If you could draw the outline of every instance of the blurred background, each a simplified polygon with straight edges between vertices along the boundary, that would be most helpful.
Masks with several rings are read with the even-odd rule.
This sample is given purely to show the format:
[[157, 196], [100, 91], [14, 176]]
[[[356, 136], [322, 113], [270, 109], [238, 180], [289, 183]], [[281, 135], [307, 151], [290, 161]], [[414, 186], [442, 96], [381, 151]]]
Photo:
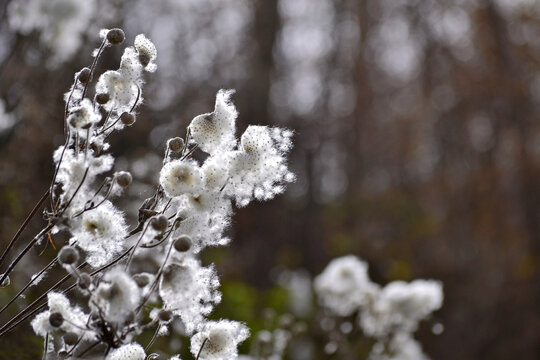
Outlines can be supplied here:
[[[130, 45], [137, 33], [145, 33], [158, 47], [158, 71], [146, 77], [145, 100], [135, 125], [112, 139], [112, 153], [117, 156], [116, 170], [130, 170], [137, 181], [124, 199], [134, 220], [138, 206], [156, 185], [166, 138], [183, 135], [193, 116], [212, 110], [216, 92], [221, 88], [236, 88], [233, 100], [239, 111], [239, 135], [248, 124], [284, 126], [296, 132], [290, 164], [298, 179], [282, 197], [266, 203], [255, 203], [236, 212], [231, 229], [232, 247], [206, 251], [206, 260], [216, 262], [223, 281], [224, 301], [216, 314], [256, 324], [265, 306], [287, 309], [275, 277], [281, 269], [305, 269], [315, 277], [333, 257], [353, 253], [370, 263], [370, 277], [381, 284], [397, 279], [432, 278], [444, 282], [445, 301], [443, 307], [417, 334], [426, 353], [434, 359], [540, 359], [540, 3], [533, 0], [177, 0], [136, 1], [2, 0], [0, 4], [0, 100], [0, 178], [0, 245], [5, 246], [49, 184], [53, 172], [51, 151], [63, 142], [63, 94], [72, 83], [74, 73], [92, 62], [91, 51], [99, 45], [99, 28], [122, 27]], [[108, 48], [98, 64], [98, 72], [117, 68], [122, 49]], [[34, 273], [56, 254], [50, 245], [40, 257], [38, 249], [24, 267]], [[23, 236], [27, 240], [44, 225], [38, 215]], [[11, 346], [32, 332], [27, 324], [12, 335]], [[19, 274], [11, 280], [21, 287], [29, 275]], [[434, 323], [444, 325], [444, 331], [436, 336], [431, 330]], [[9, 299], [10, 291], [0, 294], [2, 303]], [[39, 350], [41, 340], [27, 338]]]

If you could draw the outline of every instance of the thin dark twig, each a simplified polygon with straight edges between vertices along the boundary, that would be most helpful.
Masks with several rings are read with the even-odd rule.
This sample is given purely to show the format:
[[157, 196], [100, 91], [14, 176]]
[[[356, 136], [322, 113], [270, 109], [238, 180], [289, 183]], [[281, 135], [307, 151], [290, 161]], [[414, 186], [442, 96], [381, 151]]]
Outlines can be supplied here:
[[[35, 310], [31, 311], [29, 309], [39, 302], [43, 300], [50, 292], [55, 290], [66, 282], [70, 277], [70, 275], [67, 275], [63, 278], [46, 292], [20, 312], [9, 321], [0, 328], [0, 337], [4, 335], [13, 329], [34, 314], [41, 310], [46, 306], [46, 302], [41, 305], [37, 308]], [[103, 266], [89, 274], [93, 276], [113, 266], [127, 256], [134, 246], [132, 246], [119, 256], [108, 264]], [[64, 294], [72, 290], [77, 284], [73, 284], [67, 288], [63, 292]], [[88, 264], [85, 262], [80, 265], [76, 268], [81, 269]], [[28, 310], [30, 313], [27, 314]]]
[[29, 250], [40, 240], [42, 236], [52, 229], [54, 226], [54, 224], [50, 224], [42, 230], [39, 234], [35, 236], [19, 254], [15, 259], [9, 266], [5, 273], [1, 276], [0, 280], [0, 284], [4, 283], [3, 282], [11, 272], [16, 265]]
[[25, 285], [8, 303], [0, 310], [0, 314], [4, 312], [16, 299], [18, 299], [21, 294], [35, 282], [39, 279], [42, 274], [43, 274], [51, 268], [57, 263], [57, 258], [55, 258], [44, 268]]
[[159, 323], [157, 328], [152, 338], [147, 346], [146, 345], [145, 352], [148, 352], [149, 349], [153, 344], [157, 338], [159, 331], [160, 327]]
[[44, 347], [43, 360], [46, 360], [48, 351], [48, 344], [49, 334], [47, 331], [44, 344]]
[[[63, 285], [71, 276], [69, 274], [65, 276], [52, 287], [47, 291], [40, 296], [24, 309], [16, 315], [10, 320], [0, 328], [0, 336], [4, 335], [34, 313], [35, 313], [35, 310], [28, 315], [25, 314], [38, 303], [45, 299], [50, 292], [55, 290], [59, 287]], [[78, 266], [79, 270], [88, 264], [85, 262]], [[38, 308], [39, 309], [43, 308], [47, 304], [45, 303]], [[19, 318], [24, 317], [21, 319]]]
[[183, 160], [187, 158], [191, 155], [192, 155], [194, 151], [198, 148], [198, 144], [194, 145], [186, 155], [182, 156], [181, 160]]
[[97, 64], [97, 62], [107, 42], [107, 41], [106, 37], [104, 39], [98, 50], [98, 52], [95, 57], [90, 68], [90, 74], [88, 79], [86, 83], [82, 94], [81, 99], [84, 99], [88, 86], [88, 84], [92, 81], [93, 73]]
[[50, 194], [50, 190], [47, 190], [38, 202], [34, 207], [23, 223], [18, 230], [10, 242], [8, 246], [2, 254], [0, 258], [0, 266], [7, 256], [8, 253], [17, 241], [23, 231], [29, 223], [38, 210], [45, 201]]
[[133, 247], [133, 249], [130, 253], [130, 255], [125, 266], [125, 270], [127, 271], [132, 261], [132, 260], [137, 248], [142, 240], [151, 222], [152, 221], [148, 221], [147, 224], [139, 237], [139, 238], [136, 243]]
[[101, 343], [101, 340], [98, 341], [91, 345], [82, 352], [76, 356], [79, 358], [80, 358], [86, 354], [88, 352]]
[[170, 245], [166, 256], [161, 267], [160, 268], [152, 284], [148, 293], [145, 297], [142, 302], [136, 310], [136, 314], [138, 314], [142, 309], [145, 304], [149, 299], [162, 274], [171, 252], [174, 243], [170, 243], [172, 244]]
[[196, 360], [198, 360], [205, 345], [208, 340], [208, 338], [205, 338], [205, 339], [202, 344], [199, 350], [197, 355]]
[[85, 180], [89, 170], [89, 167], [87, 167], [84, 174], [82, 179], [75, 191], [66, 205], [59, 215], [60, 217], [65, 212], [70, 205], [74, 198], [77, 194], [82, 186]]
[[139, 86], [137, 85], [138, 92], [137, 95], [136, 99], [133, 105], [130, 110], [130, 114], [134, 110], [140, 98], [141, 90]]
[[54, 202], [54, 193], [53, 188], [64, 156], [66, 150], [68, 146], [71, 135], [69, 130], [67, 138], [66, 136], [66, 141], [62, 150], [62, 152], [56, 167], [55, 166], [55, 171], [52, 179], [49, 191], [50, 195], [52, 211], [56, 209]]

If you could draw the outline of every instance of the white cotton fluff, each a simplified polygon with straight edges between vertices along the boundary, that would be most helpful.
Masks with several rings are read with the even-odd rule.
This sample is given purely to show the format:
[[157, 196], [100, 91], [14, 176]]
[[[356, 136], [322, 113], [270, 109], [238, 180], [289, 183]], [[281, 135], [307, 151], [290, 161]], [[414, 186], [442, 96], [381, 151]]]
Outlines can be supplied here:
[[89, 305], [94, 310], [104, 314], [106, 320], [118, 324], [123, 324], [130, 317], [140, 304], [141, 298], [141, 291], [132, 277], [119, 267], [110, 270], [104, 275], [96, 289], [92, 294]]
[[195, 357], [200, 352], [199, 360], [232, 360], [237, 358], [238, 354], [237, 348], [239, 344], [249, 337], [249, 329], [243, 324], [238, 322], [226, 320], [208, 321], [204, 326], [203, 330], [192, 336], [190, 350]]
[[214, 192], [217, 192], [224, 188], [227, 183], [229, 176], [229, 157], [220, 154], [220, 155], [211, 156], [207, 158], [201, 167], [201, 170], [203, 174], [205, 188]]
[[[64, 147], [60, 146], [53, 154], [53, 161], [57, 164], [62, 159], [60, 167], [57, 174], [56, 181], [62, 185], [63, 192], [60, 198], [62, 204], [66, 204], [71, 198], [84, 179], [84, 183], [80, 188], [74, 201], [74, 205], [78, 203], [84, 205], [85, 202], [91, 195], [88, 190], [89, 186], [94, 180], [96, 176], [110, 170], [114, 163], [114, 158], [108, 154], [96, 157], [89, 152], [87, 156], [81, 155], [77, 155], [73, 149], [67, 149], [63, 151]], [[67, 215], [71, 212], [81, 210], [74, 206], [70, 206]]]
[[424, 353], [420, 344], [409, 335], [411, 334], [404, 333], [396, 335], [390, 340], [386, 349], [382, 341], [375, 344], [372, 349], [371, 353], [369, 355], [368, 360], [428, 360], [429, 358]]
[[378, 290], [378, 286], [370, 281], [367, 271], [369, 265], [352, 255], [342, 257], [332, 260], [322, 273], [315, 278], [314, 283], [314, 287], [319, 299], [320, 303], [335, 313], [342, 316], [349, 316], [370, 300]]
[[140, 57], [145, 57], [149, 63], [143, 68], [147, 71], [152, 72], [156, 71], [157, 67], [155, 60], [157, 56], [157, 51], [155, 46], [152, 41], [147, 38], [144, 34], [140, 34], [135, 37], [134, 46], [138, 53]]
[[246, 206], [254, 198], [261, 200], [267, 200], [284, 191], [284, 183], [294, 181], [295, 177], [288, 169], [286, 162], [286, 156], [292, 145], [291, 138], [292, 132], [276, 128], [272, 129], [264, 126], [249, 126], [241, 137], [240, 149], [230, 153], [229, 185], [225, 188], [226, 193], [234, 197], [238, 206]]
[[77, 107], [70, 107], [70, 113], [67, 119], [67, 123], [71, 126], [73, 130], [78, 131], [80, 136], [84, 136], [85, 131], [92, 126], [97, 123], [101, 120], [101, 115], [95, 111], [90, 99], [84, 98]]
[[133, 343], [129, 344], [123, 345], [116, 349], [113, 349], [107, 356], [104, 360], [145, 360], [146, 354], [142, 346], [137, 343]]
[[60, 329], [65, 332], [73, 332], [77, 334], [85, 334], [80, 328], [84, 328], [89, 316], [83, 312], [79, 307], [72, 307], [66, 296], [60, 293], [54, 292], [50, 292], [47, 296], [49, 310], [42, 312], [35, 317], [31, 324], [33, 329], [36, 334], [45, 337], [47, 333], [51, 333], [57, 330], [51, 326], [49, 319], [50, 313], [60, 312], [65, 320], [59, 328]]
[[196, 144], [206, 153], [213, 154], [219, 151], [226, 151], [231, 149], [236, 145], [235, 132], [235, 124], [238, 113], [230, 100], [230, 96], [235, 92], [231, 90], [220, 90], [216, 97], [215, 108], [213, 112], [200, 115], [194, 118], [189, 126], [191, 137]]
[[362, 311], [361, 318], [361, 325], [365, 333], [372, 336], [381, 338], [392, 332], [400, 331], [409, 332], [414, 332], [417, 328], [419, 321], [423, 319], [442, 306], [443, 298], [442, 286], [440, 282], [432, 280], [416, 280], [409, 283], [401, 281], [394, 281], [385, 286], [371, 304]]
[[[142, 73], [143, 67], [139, 60], [139, 55], [136, 49], [132, 47], [126, 47], [122, 56], [119, 69], [115, 71], [110, 70], [103, 73], [100, 77], [96, 86], [96, 93], [100, 94], [105, 93], [109, 95], [109, 101], [102, 106], [108, 111], [111, 111], [118, 116], [124, 112], [129, 112], [136, 103], [141, 103], [143, 99], [139, 90], [143, 84]], [[139, 38], [139, 43], [141, 42], [141, 38]], [[139, 44], [140, 48], [143, 45]]]
[[123, 249], [128, 232], [123, 213], [116, 209], [110, 201], [106, 200], [98, 207], [94, 209], [86, 211], [81, 215], [70, 220], [71, 224], [71, 229], [73, 237], [69, 240], [71, 245], [76, 245], [86, 252], [88, 264], [95, 268], [103, 265], [112, 260], [114, 256], [120, 253]]
[[197, 163], [191, 160], [174, 160], [164, 165], [160, 173], [160, 183], [168, 197], [175, 197], [187, 194], [199, 195], [202, 191], [203, 177], [202, 173]]
[[177, 218], [182, 219], [175, 233], [189, 235], [192, 240], [192, 248], [193, 252], [197, 253], [205, 247], [222, 245], [226, 245], [230, 240], [222, 235], [229, 225], [232, 212], [232, 208], [231, 201], [218, 192], [202, 192], [199, 196], [188, 195], [182, 196], [178, 208]]
[[200, 261], [191, 257], [186, 257], [182, 264], [178, 263], [172, 263], [167, 265], [164, 270], [159, 286], [159, 294], [163, 301], [165, 309], [172, 311], [175, 315], [179, 316], [185, 326], [187, 335], [193, 333], [203, 322], [204, 316], [209, 314], [215, 305], [221, 301], [221, 295], [218, 290], [219, 282], [214, 267], [202, 267]]

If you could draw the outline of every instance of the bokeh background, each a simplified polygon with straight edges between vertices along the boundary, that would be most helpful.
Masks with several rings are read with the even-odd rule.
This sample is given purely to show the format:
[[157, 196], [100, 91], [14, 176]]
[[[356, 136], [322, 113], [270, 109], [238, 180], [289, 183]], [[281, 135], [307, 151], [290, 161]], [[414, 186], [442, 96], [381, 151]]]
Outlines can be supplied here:
[[[130, 44], [137, 33], [144, 33], [156, 43], [158, 71], [147, 77], [145, 99], [135, 126], [114, 137], [112, 151], [118, 158], [116, 170], [130, 169], [137, 181], [123, 200], [135, 216], [140, 201], [148, 196], [156, 182], [166, 138], [185, 135], [185, 128], [195, 115], [211, 111], [218, 88], [235, 88], [234, 101], [239, 111], [240, 134], [248, 123], [288, 127], [296, 133], [290, 164], [298, 179], [282, 197], [266, 203], [255, 203], [236, 212], [231, 230], [232, 247], [207, 251], [207, 261], [215, 261], [223, 280], [224, 301], [217, 314], [257, 324], [262, 308], [269, 305], [284, 309], [284, 296], [276, 285], [276, 269], [306, 269], [313, 277], [334, 257], [353, 253], [369, 262], [371, 278], [382, 284], [398, 279], [431, 278], [444, 282], [445, 306], [418, 332], [425, 351], [434, 359], [539, 359], [540, 349], [540, 2], [532, 0], [225, 0], [88, 1], [86, 8], [71, 0], [55, 0], [39, 9], [31, 26], [13, 16], [11, 7], [29, 10], [32, 0], [1, 0], [0, 5], [0, 96], [9, 115], [0, 120], [0, 244], [5, 245], [45, 190], [53, 173], [51, 153], [62, 141], [63, 93], [70, 87], [74, 72], [91, 63], [91, 50], [99, 45], [98, 30], [103, 27], [122, 27]], [[39, 257], [39, 248], [23, 266], [26, 272], [11, 279], [19, 285], [56, 253], [51, 246]], [[26, 324], [7, 340], [12, 347], [40, 349]], [[117, 68], [122, 49], [109, 48], [100, 60], [97, 71]], [[44, 224], [38, 215], [24, 235], [27, 240]], [[444, 325], [444, 331], [436, 336], [430, 329], [435, 322]], [[39, 287], [32, 290], [29, 299], [39, 293]], [[9, 289], [0, 298], [8, 300]]]

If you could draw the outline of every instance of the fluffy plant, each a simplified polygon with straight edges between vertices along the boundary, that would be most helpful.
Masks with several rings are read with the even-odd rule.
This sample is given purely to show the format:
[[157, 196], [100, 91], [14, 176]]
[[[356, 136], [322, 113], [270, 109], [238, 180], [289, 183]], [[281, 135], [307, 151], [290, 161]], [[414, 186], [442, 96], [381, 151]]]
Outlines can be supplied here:
[[[137, 119], [136, 110], [143, 100], [144, 72], [155, 72], [157, 52], [153, 42], [141, 34], [136, 37], [133, 46], [125, 47], [118, 70], [107, 70], [97, 78], [95, 65], [107, 47], [120, 45], [125, 41], [122, 29], [104, 29], [100, 33], [103, 43], [93, 52], [93, 63], [75, 74], [73, 85], [65, 95], [64, 132], [66, 142], [53, 153], [55, 169], [50, 187], [37, 205], [33, 215], [42, 204], [47, 203], [45, 214], [47, 224], [14, 259], [0, 278], [0, 283], [7, 284], [9, 275], [32, 248], [61, 233], [68, 235], [68, 243], [58, 251], [58, 256], [31, 280], [1, 311], [5, 309], [31, 285], [35, 284], [54, 266], [61, 265], [68, 275], [0, 328], [1, 337], [29, 317], [35, 333], [44, 339], [44, 358], [69, 358], [104, 357], [108, 359], [142, 360], [158, 356], [149, 353], [156, 337], [168, 334], [173, 321], [181, 322], [183, 335], [191, 338], [191, 352], [196, 359], [231, 359], [237, 357], [237, 345], [248, 337], [249, 331], [245, 324], [228, 320], [210, 321], [207, 317], [221, 300], [220, 284], [214, 265], [203, 266], [199, 257], [202, 250], [211, 246], [224, 246], [231, 240], [223, 235], [229, 225], [234, 206], [246, 206], [253, 200], [268, 200], [284, 191], [285, 184], [294, 180], [294, 175], [288, 170], [286, 157], [292, 145], [292, 131], [252, 125], [238, 138], [236, 132], [237, 111], [231, 100], [232, 90], [218, 90], [213, 111], [195, 117], [188, 128], [185, 138], [176, 137], [168, 139], [158, 183], [152, 196], [144, 200], [138, 210], [138, 224], [130, 228], [115, 200], [133, 181], [131, 174], [125, 171], [113, 171], [115, 158], [110, 153], [109, 139], [112, 135], [134, 125]], [[138, 336], [149, 328], [155, 332], [151, 341], [143, 346], [138, 343]], [[1, 256], [0, 263], [7, 259], [19, 238], [24, 225]], [[205, 161], [197, 161], [191, 156], [198, 151], [206, 153]], [[72, 284], [62, 290], [61, 285], [67, 282]]]
[[[231, 100], [233, 90], [218, 90], [213, 111], [196, 116], [188, 126], [184, 137], [176, 136], [167, 140], [162, 165], [153, 194], [139, 204], [137, 224], [130, 226], [124, 215], [131, 210], [118, 208], [116, 200], [133, 181], [131, 173], [116, 168], [109, 142], [112, 135], [136, 125], [138, 108], [143, 100], [144, 74], [156, 71], [157, 50], [152, 41], [142, 34], [136, 36], [134, 44], [125, 48], [118, 69], [95, 74], [97, 62], [108, 47], [121, 45], [125, 39], [122, 29], [103, 29], [100, 33], [102, 44], [94, 51], [92, 64], [75, 73], [73, 85], [65, 94], [64, 128], [65, 142], [52, 155], [55, 168], [50, 186], [0, 257], [0, 266], [11, 256], [12, 261], [0, 277], [0, 285], [9, 286], [9, 276], [34, 246], [42, 246], [59, 234], [66, 235], [67, 243], [59, 249], [57, 257], [31, 279], [0, 311], [4, 311], [54, 267], [61, 267], [66, 275], [0, 328], [0, 337], [13, 330], [23, 321], [30, 320], [33, 331], [44, 339], [44, 359], [104, 358], [108, 360], [142, 360], [159, 358], [151, 350], [156, 338], [170, 333], [174, 323], [182, 325], [173, 329], [189, 339], [192, 358], [201, 360], [242, 359], [282, 359], [295, 335], [305, 332], [307, 328], [291, 316], [282, 316], [276, 328], [261, 331], [255, 335], [249, 355], [238, 355], [238, 346], [251, 335], [247, 325], [237, 321], [208, 319], [214, 308], [222, 299], [218, 275], [213, 265], [203, 266], [199, 256], [205, 248], [226, 245], [232, 240], [225, 235], [235, 207], [244, 207], [254, 200], [271, 200], [296, 178], [287, 167], [287, 155], [292, 146], [292, 131], [284, 129], [250, 125], [241, 136], [236, 133], [237, 110]], [[293, 276], [289, 284], [297, 315], [305, 318], [310, 316], [311, 294], [316, 293], [319, 308], [313, 317], [328, 340], [323, 352], [332, 356], [340, 350], [339, 334], [361, 336], [373, 339], [369, 359], [425, 359], [420, 344], [412, 337], [420, 322], [443, 305], [442, 285], [434, 280], [395, 281], [383, 287], [369, 280], [367, 263], [352, 255], [333, 260], [313, 281], [305, 276]], [[47, 224], [17, 255], [11, 255], [27, 223], [44, 204]], [[31, 10], [42, 0], [32, 0], [21, 14], [31, 16]], [[141, 333], [153, 331], [152, 339], [142, 344]], [[179, 360], [180, 354], [170, 359]]]

